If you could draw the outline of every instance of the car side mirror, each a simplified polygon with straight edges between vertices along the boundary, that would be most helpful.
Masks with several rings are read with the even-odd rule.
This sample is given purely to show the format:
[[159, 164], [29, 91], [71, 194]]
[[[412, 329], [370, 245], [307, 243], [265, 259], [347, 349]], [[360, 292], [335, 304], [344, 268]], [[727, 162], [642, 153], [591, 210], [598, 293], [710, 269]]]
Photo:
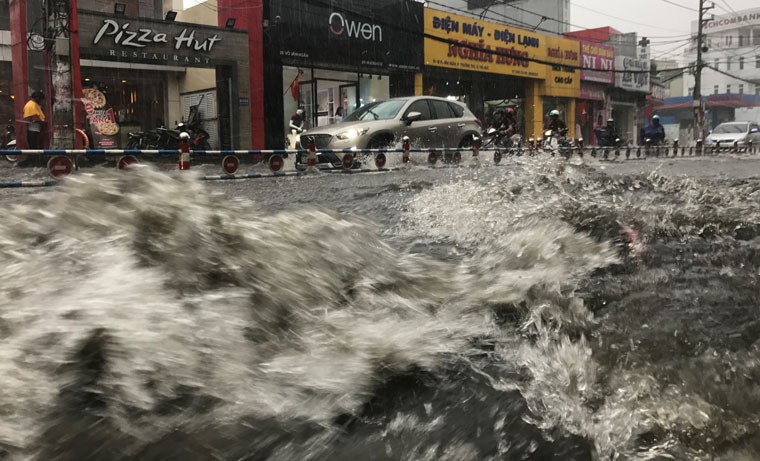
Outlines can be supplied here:
[[416, 112], [410, 112], [405, 116], [404, 121], [409, 125], [413, 122], [418, 121], [422, 118], [422, 114], [419, 112], [414, 111]]

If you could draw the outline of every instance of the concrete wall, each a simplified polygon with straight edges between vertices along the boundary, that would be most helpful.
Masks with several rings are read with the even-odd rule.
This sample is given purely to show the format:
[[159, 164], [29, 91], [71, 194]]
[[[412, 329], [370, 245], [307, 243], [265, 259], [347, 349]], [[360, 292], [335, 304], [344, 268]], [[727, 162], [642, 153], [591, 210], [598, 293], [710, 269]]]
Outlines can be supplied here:
[[178, 10], [177, 21], [214, 26], [218, 25], [217, 0], [208, 0], [203, 3], [197, 5], [179, 12]]
[[[538, 26], [537, 32], [547, 33], [562, 34], [569, 31], [570, 15], [570, 0], [518, 0], [501, 3], [491, 2], [492, 6], [488, 7], [485, 16], [488, 20], [493, 22], [508, 23], [518, 27], [531, 29]], [[483, 12], [485, 8], [478, 8], [468, 9], [468, 0], [439, 0], [426, 6], [434, 9], [447, 10], [460, 14], [470, 14], [478, 18]], [[550, 19], [541, 23], [542, 16]]]

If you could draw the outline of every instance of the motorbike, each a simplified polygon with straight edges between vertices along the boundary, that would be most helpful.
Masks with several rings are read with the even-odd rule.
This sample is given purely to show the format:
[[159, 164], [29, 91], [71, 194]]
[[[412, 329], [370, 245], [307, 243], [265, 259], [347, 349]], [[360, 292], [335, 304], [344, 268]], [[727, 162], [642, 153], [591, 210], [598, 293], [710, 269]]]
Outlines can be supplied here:
[[127, 149], [154, 150], [178, 150], [180, 133], [185, 132], [190, 136], [190, 150], [212, 150], [209, 141], [210, 135], [203, 127], [198, 114], [200, 102], [196, 105], [191, 107], [187, 123], [179, 122], [174, 130], [163, 127], [158, 127], [152, 130], [141, 132], [132, 132], [128, 134]]
[[[16, 150], [16, 143], [15, 128], [12, 122], [9, 122], [5, 127], [5, 131], [0, 141], [0, 150]], [[7, 155], [7, 153], [4, 157], [6, 161], [13, 163], [17, 162], [19, 156], [15, 155]]]
[[596, 128], [595, 132], [597, 139], [597, 143], [599, 147], [620, 147], [622, 143], [622, 140], [616, 136], [614, 132], [610, 132], [607, 128]]
[[496, 128], [490, 127], [483, 136], [483, 142], [481, 148], [486, 149], [504, 149], [511, 153], [514, 152], [519, 156], [521, 153], [521, 148], [522, 140], [520, 134], [515, 134], [509, 135], [507, 130], [497, 130]]
[[547, 130], [544, 132], [543, 147], [544, 152], [550, 153], [553, 156], [558, 153], [567, 159], [571, 157], [576, 146], [574, 140], [567, 136], [568, 131], [566, 127], [556, 132], [551, 130]]

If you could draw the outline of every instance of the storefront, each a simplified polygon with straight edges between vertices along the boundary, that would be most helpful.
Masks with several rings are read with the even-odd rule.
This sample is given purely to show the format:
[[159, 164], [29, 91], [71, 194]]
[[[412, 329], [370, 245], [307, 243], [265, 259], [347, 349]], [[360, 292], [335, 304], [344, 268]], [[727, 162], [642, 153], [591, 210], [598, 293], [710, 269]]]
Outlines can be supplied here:
[[609, 117], [607, 89], [614, 83], [614, 48], [593, 42], [581, 41], [580, 46], [581, 62], [582, 66], [580, 96], [576, 109], [576, 119], [579, 126], [581, 135], [587, 145], [597, 145], [596, 130], [605, 126]]
[[337, 123], [363, 104], [392, 97], [413, 95], [416, 75], [422, 68], [422, 43], [420, 39], [422, 15], [422, 4], [400, 0], [383, 0], [368, 2], [345, 0], [326, 3], [291, 0], [270, 0], [269, 5], [268, 29], [265, 37], [270, 41], [265, 48], [265, 104], [270, 110], [266, 120], [266, 145], [278, 148], [288, 144], [286, 136], [291, 115], [300, 107], [305, 110], [305, 128]]
[[614, 120], [621, 139], [630, 144], [636, 144], [638, 140], [638, 133], [641, 123], [646, 96], [649, 92], [650, 85], [649, 80], [650, 74], [649, 47], [637, 47], [636, 57], [615, 52], [615, 67], [617, 71], [615, 75], [615, 90], [610, 94], [611, 116]]
[[598, 145], [598, 141], [596, 137], [596, 130], [605, 127], [609, 116], [607, 102], [606, 87], [598, 83], [586, 82], [581, 82], [581, 94], [576, 107], [576, 121], [580, 128], [580, 134], [586, 145]]
[[500, 106], [509, 106], [517, 109], [519, 125], [525, 133], [525, 127], [533, 125], [535, 105], [526, 103], [526, 95], [546, 77], [546, 66], [540, 63], [545, 55], [544, 35], [495, 23], [486, 22], [447, 12], [426, 8], [424, 16], [424, 43], [425, 69], [417, 92], [455, 99], [464, 102], [477, 117], [487, 123], [493, 110]]
[[211, 136], [211, 147], [221, 149], [248, 147], [251, 143], [248, 36], [245, 32], [224, 28], [154, 19], [115, 16], [79, 10], [81, 71], [88, 130], [95, 147], [108, 148], [125, 147], [128, 132], [147, 130], [162, 126], [174, 128], [179, 121], [187, 121], [192, 107], [198, 108], [202, 125]]

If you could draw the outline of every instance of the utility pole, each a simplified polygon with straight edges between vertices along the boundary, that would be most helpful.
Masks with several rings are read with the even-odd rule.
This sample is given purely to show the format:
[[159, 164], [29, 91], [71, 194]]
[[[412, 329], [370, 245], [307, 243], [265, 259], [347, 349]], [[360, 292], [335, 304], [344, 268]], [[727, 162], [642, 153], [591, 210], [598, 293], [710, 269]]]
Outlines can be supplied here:
[[704, 66], [702, 58], [702, 53], [707, 51], [708, 47], [704, 42], [703, 30], [706, 22], [713, 19], [705, 20], [705, 13], [715, 7], [715, 3], [711, 1], [711, 6], [705, 6], [705, 0], [700, 0], [697, 40], [697, 59], [695, 65], [695, 84], [693, 92], [693, 105], [695, 113], [695, 124], [694, 135], [695, 141], [700, 142], [704, 139], [704, 105], [701, 99], [701, 73]]

